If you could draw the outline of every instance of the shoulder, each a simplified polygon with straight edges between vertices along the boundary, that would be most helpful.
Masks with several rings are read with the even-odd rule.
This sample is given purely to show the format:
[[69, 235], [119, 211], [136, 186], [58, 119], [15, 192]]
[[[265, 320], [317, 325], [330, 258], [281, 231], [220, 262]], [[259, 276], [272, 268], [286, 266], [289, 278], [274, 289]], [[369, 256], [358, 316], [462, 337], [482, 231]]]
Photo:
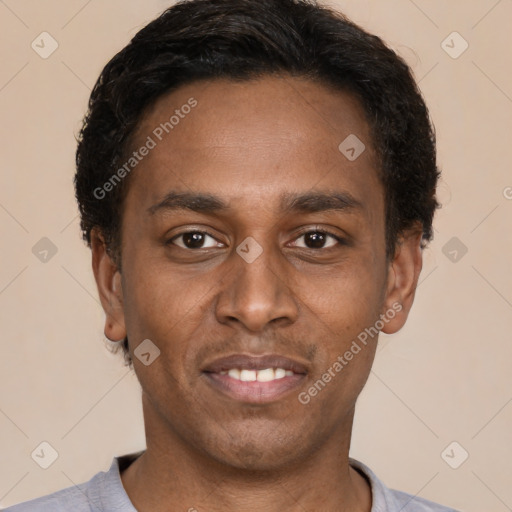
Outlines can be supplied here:
[[49, 495], [38, 498], [7, 508], [2, 512], [98, 512], [116, 510], [126, 512], [136, 512], [123, 488], [120, 476], [120, 471], [138, 457], [143, 452], [139, 452], [114, 458], [108, 471], [103, 471], [96, 474], [87, 482], [72, 486]]
[[398, 506], [397, 510], [404, 512], [458, 512], [456, 510], [417, 496], [412, 495], [404, 492], [391, 489], [387, 489], [391, 493]]
[[4, 510], [4, 512], [63, 512], [71, 510], [78, 512], [96, 512], [97, 510], [89, 497], [91, 488], [94, 488], [94, 482], [101, 473], [100, 473], [88, 482], [77, 486], [69, 487], [51, 494], [15, 505]]
[[460, 512], [452, 508], [447, 507], [429, 500], [404, 492], [388, 488], [373, 472], [370, 468], [361, 462], [354, 459], [350, 458], [350, 465], [364, 475], [370, 483], [372, 494], [372, 507], [371, 512]]

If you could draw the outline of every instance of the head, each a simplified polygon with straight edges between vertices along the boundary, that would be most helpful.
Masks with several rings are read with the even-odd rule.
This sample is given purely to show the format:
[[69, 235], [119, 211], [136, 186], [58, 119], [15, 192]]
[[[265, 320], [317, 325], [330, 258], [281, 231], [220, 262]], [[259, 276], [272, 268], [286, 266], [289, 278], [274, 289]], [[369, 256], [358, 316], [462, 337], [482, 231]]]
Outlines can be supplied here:
[[[105, 66], [93, 90], [77, 150], [76, 196], [80, 207], [82, 235], [93, 251], [93, 267], [106, 317], [105, 335], [120, 342], [128, 364], [133, 365], [146, 395], [148, 416], [173, 425], [173, 431], [220, 461], [261, 468], [291, 457], [289, 444], [311, 451], [341, 423], [350, 421], [355, 402], [369, 374], [379, 334], [372, 334], [356, 353], [353, 343], [371, 328], [391, 334], [403, 327], [413, 300], [425, 244], [431, 240], [437, 178], [434, 132], [423, 100], [406, 63], [378, 38], [327, 8], [302, 0], [194, 0], [177, 3], [144, 28]], [[211, 386], [208, 374], [218, 358], [243, 353], [284, 355], [301, 364], [303, 393], [331, 369], [329, 383], [310, 400], [289, 396], [271, 403], [237, 403]], [[132, 354], [148, 338], [160, 355], [147, 366]], [[340, 371], [332, 366], [347, 350], [354, 353]], [[307, 406], [306, 420], [296, 411]]]

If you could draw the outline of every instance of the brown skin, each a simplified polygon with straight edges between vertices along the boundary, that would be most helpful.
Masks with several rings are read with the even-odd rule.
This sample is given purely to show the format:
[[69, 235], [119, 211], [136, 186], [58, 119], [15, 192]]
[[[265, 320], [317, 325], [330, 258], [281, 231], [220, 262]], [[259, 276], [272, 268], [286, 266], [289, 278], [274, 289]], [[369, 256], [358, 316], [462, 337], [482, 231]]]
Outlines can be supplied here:
[[[199, 104], [148, 154], [131, 175], [123, 213], [121, 274], [106, 252], [100, 232], [93, 231], [93, 268], [106, 317], [105, 336], [118, 341], [128, 335], [131, 353], [147, 337], [158, 346], [162, 354], [148, 367], [134, 357], [134, 367], [141, 384], [148, 450], [122, 474], [123, 486], [139, 512], [176, 510], [221, 511], [305, 511], [369, 512], [372, 498], [367, 481], [347, 463], [355, 404], [369, 374], [377, 345], [377, 336], [307, 405], [299, 403], [298, 392], [307, 390], [350, 346], [353, 340], [398, 301], [404, 307], [382, 330], [390, 335], [403, 327], [413, 301], [422, 262], [421, 229], [410, 230], [400, 238], [394, 258], [385, 259], [384, 191], [377, 174], [377, 162], [364, 112], [356, 98], [301, 78], [269, 77], [255, 81], [237, 83], [218, 81], [189, 84], [159, 99], [141, 121], [133, 146], [137, 149], [160, 123], [193, 96]], [[200, 370], [213, 359], [236, 353], [285, 355], [306, 364], [309, 372], [302, 386], [273, 403], [253, 405], [229, 399], [211, 387]], [[348, 192], [363, 205], [353, 210], [301, 213], [280, 210], [279, 201], [282, 193], [302, 194], [312, 192]], [[147, 210], [170, 191], [211, 193], [229, 204], [229, 211], [208, 214], [185, 210], [160, 211], [151, 215]], [[353, 132], [367, 145], [361, 157], [350, 163], [338, 150], [338, 144]], [[264, 252], [250, 265], [234, 250], [249, 235], [258, 241]], [[303, 227], [314, 233], [326, 228], [349, 241], [343, 246], [328, 235], [323, 247], [311, 243], [311, 236], [298, 233]], [[204, 237], [203, 249], [188, 248], [185, 236], [166, 242], [179, 233], [207, 229], [214, 237]]]

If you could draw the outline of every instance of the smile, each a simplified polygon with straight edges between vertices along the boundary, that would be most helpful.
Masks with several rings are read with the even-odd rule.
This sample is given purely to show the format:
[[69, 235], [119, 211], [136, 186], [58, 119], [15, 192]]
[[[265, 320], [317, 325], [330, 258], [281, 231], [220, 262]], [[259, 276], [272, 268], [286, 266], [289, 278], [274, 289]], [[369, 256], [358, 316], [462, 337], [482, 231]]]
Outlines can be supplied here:
[[307, 374], [307, 365], [297, 360], [277, 355], [267, 355], [261, 356], [254, 355], [236, 354], [231, 356], [220, 358], [206, 365], [202, 371], [209, 388], [213, 391], [240, 402], [259, 404], [274, 402], [283, 398], [293, 390], [297, 390], [302, 384]]
[[281, 379], [287, 376], [293, 376], [295, 372], [281, 368], [267, 368], [262, 370], [238, 369], [231, 369], [227, 371], [221, 371], [219, 375], [227, 375], [233, 379], [245, 382], [252, 382], [256, 381], [261, 382], [267, 382]]

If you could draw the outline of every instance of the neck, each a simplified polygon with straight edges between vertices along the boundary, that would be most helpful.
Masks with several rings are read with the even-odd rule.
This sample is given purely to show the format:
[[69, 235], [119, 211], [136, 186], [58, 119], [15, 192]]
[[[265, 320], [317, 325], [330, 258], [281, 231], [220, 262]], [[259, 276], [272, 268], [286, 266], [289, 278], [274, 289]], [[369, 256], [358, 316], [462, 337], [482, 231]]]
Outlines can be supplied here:
[[335, 433], [320, 447], [315, 447], [308, 459], [283, 467], [277, 465], [269, 469], [254, 470], [231, 466], [213, 458], [184, 442], [164, 424], [154, 420], [153, 413], [144, 406], [147, 450], [121, 474], [122, 483], [130, 499], [138, 512], [161, 512], [169, 510], [169, 503], [173, 504], [173, 510], [224, 512], [247, 511], [290, 512], [321, 509], [326, 512], [371, 512], [371, 491], [368, 483], [362, 475], [350, 466], [348, 458], [353, 412], [348, 420], [348, 429]]

